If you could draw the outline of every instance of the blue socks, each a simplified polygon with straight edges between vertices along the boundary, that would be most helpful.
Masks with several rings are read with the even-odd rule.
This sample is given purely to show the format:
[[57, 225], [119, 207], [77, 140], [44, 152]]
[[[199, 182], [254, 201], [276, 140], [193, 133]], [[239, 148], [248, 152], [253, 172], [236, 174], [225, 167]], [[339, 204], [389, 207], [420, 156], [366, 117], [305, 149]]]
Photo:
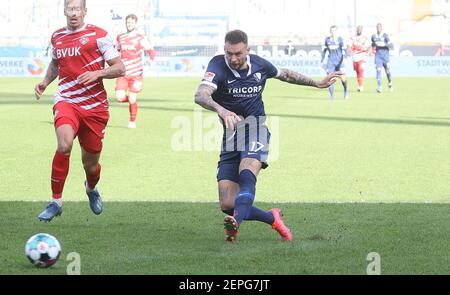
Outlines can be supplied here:
[[382, 86], [381, 75], [381, 69], [377, 68], [376, 70], [376, 74], [377, 84], [379, 88]]
[[[330, 93], [330, 97], [329, 98], [330, 100], [334, 98], [334, 84], [330, 86], [329, 85], [328, 89]], [[345, 97], [348, 93], [347, 88], [348, 88], [348, 84], [347, 80], [343, 81], [342, 83], [344, 90], [344, 95]]]
[[256, 177], [250, 170], [246, 169], [240, 173], [239, 178], [240, 191], [237, 195], [235, 202], [235, 208], [222, 210], [225, 214], [233, 216], [236, 220], [239, 226], [243, 220], [254, 220], [263, 222], [272, 225], [274, 221], [274, 215], [269, 211], [265, 211], [260, 209], [253, 206], [254, 198], [255, 200], [256, 182]]
[[256, 186], [256, 176], [249, 170], [247, 169], [240, 172], [239, 179], [240, 190], [236, 198], [235, 203], [235, 211], [234, 216], [239, 226], [247, 215], [251, 207], [252, 207], [255, 196]]
[[330, 99], [333, 99], [334, 97], [334, 84], [330, 86], [329, 87], [328, 89], [330, 93]]
[[[252, 206], [245, 217], [244, 220], [252, 221], [258, 221], [266, 223], [270, 225], [274, 224], [274, 217], [271, 211], [265, 211], [256, 207]], [[222, 209], [222, 212], [228, 215], [233, 216], [234, 212], [234, 208], [230, 209]]]
[[268, 224], [271, 225], [274, 223], [274, 217], [271, 211], [265, 211], [256, 207], [252, 206], [248, 212], [244, 220], [251, 220], [260, 221]]
[[347, 80], [343, 81], [342, 84], [344, 89], [344, 93], [347, 94], [347, 87], [348, 85]]
[[389, 83], [393, 82], [392, 81], [392, 78], [391, 73], [389, 68], [385, 68], [386, 75]]

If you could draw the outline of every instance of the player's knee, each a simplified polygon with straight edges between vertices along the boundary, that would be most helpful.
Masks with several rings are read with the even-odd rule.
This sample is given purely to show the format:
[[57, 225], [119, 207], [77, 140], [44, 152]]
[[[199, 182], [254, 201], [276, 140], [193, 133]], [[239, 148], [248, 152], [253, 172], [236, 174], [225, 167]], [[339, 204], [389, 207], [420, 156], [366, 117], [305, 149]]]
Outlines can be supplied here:
[[126, 100], [126, 95], [124, 91], [116, 91], [116, 99], [120, 102], [125, 102]]
[[131, 93], [130, 92], [129, 97], [128, 99], [130, 104], [132, 104], [136, 103], [137, 99], [137, 94], [135, 93]]
[[72, 149], [72, 142], [64, 141], [60, 142], [59, 141], [57, 149], [58, 153], [65, 154], [70, 154]]
[[93, 161], [84, 161], [83, 163], [83, 167], [86, 173], [89, 174], [95, 174], [97, 170], [98, 163]]

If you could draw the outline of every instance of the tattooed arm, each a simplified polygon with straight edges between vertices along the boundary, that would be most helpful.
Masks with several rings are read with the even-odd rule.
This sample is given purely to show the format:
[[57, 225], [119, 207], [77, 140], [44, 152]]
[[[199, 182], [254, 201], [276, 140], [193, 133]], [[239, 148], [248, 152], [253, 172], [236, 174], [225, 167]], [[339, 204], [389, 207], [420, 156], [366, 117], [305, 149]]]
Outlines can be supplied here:
[[342, 76], [342, 72], [334, 72], [328, 75], [321, 81], [316, 81], [308, 77], [294, 71], [286, 69], [280, 69], [279, 75], [274, 77], [282, 81], [293, 84], [309, 86], [319, 88], [326, 88], [333, 84], [336, 80]]
[[195, 94], [195, 103], [203, 107], [204, 108], [218, 113], [218, 114], [223, 120], [225, 124], [226, 128], [230, 128], [235, 129], [237, 122], [242, 120], [234, 113], [224, 108], [212, 99], [212, 94], [217, 90], [208, 85], [200, 84]]
[[212, 99], [212, 95], [215, 91], [215, 89], [211, 86], [200, 84], [195, 94], [195, 103], [203, 107], [204, 108], [218, 113], [221, 107], [221, 106]]

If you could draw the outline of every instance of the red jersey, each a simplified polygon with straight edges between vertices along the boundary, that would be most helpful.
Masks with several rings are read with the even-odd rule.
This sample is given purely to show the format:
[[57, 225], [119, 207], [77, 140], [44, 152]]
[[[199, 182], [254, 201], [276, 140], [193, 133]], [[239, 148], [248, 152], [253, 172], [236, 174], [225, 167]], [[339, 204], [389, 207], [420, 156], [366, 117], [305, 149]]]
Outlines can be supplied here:
[[145, 36], [133, 30], [132, 32], [120, 34], [117, 36], [117, 40], [118, 48], [121, 54], [121, 58], [125, 66], [126, 70], [125, 77], [142, 77], [143, 73], [143, 55], [144, 51], [152, 49], [151, 46]]
[[370, 47], [370, 45], [369, 41], [367, 37], [363, 35], [355, 35], [350, 38], [349, 47], [351, 56], [352, 55], [354, 63], [355, 62], [364, 61], [368, 51]]
[[88, 24], [75, 31], [64, 28], [60, 29], [53, 33], [51, 41], [53, 47], [52, 54], [52, 58], [58, 61], [59, 79], [58, 88], [54, 98], [54, 104], [63, 101], [77, 105], [86, 110], [100, 111], [104, 111], [108, 109], [108, 105], [107, 94], [105, 90], [101, 79], [87, 85], [78, 84], [77, 77], [82, 74], [88, 71], [95, 71], [104, 69], [105, 65], [105, 61], [118, 57], [119, 54], [114, 45], [113, 40], [106, 31], [93, 25]]

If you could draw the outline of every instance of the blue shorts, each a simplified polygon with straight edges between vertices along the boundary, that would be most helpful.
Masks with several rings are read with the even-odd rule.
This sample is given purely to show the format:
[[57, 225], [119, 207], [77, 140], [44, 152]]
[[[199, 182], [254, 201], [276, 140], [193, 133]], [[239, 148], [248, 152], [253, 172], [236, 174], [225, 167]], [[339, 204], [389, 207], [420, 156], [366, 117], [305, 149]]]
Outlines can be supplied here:
[[218, 163], [217, 177], [217, 181], [224, 180], [230, 180], [237, 183], [239, 182], [239, 166], [242, 159], [247, 158], [251, 158], [259, 160], [262, 164], [262, 169], [269, 167], [267, 162], [269, 150], [270, 133], [264, 122], [258, 122], [255, 124], [242, 121], [238, 125], [238, 127], [235, 132], [224, 132], [224, 135], [222, 143], [222, 150], [220, 155], [220, 159]]
[[389, 69], [390, 67], [389, 60], [389, 56], [377, 55], [375, 55], [375, 64], [376, 68], [384, 68], [382, 67]]
[[327, 74], [329, 74], [336, 71], [340, 71], [344, 73], [345, 73], [345, 67], [343, 63], [335, 64], [331, 63], [327, 63]]

